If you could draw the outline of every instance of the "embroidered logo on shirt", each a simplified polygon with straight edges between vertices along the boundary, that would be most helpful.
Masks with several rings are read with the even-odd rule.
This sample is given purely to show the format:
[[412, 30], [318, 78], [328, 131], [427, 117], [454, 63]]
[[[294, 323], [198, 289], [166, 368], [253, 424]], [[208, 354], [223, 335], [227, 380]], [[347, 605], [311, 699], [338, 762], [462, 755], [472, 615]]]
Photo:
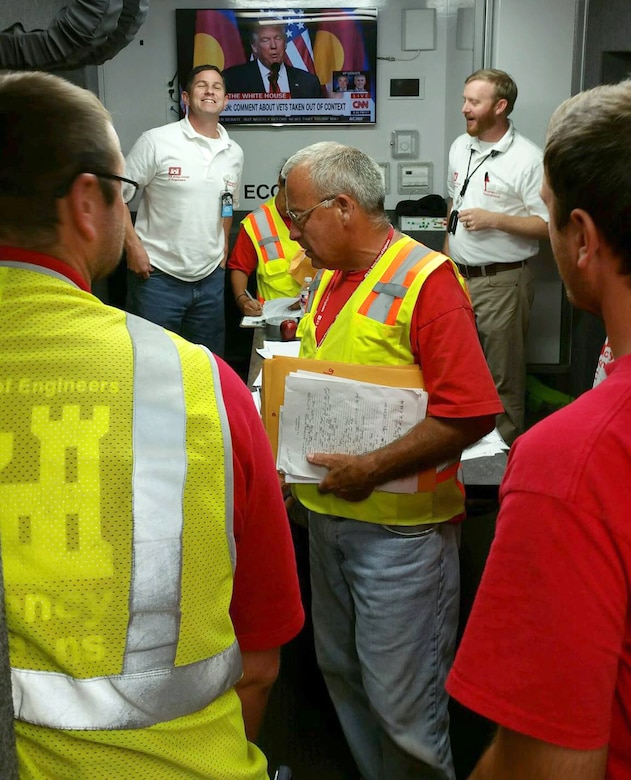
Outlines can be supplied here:
[[171, 181], [185, 181], [189, 179], [189, 176], [182, 175], [182, 168], [179, 166], [169, 166], [168, 171], [168, 179]]

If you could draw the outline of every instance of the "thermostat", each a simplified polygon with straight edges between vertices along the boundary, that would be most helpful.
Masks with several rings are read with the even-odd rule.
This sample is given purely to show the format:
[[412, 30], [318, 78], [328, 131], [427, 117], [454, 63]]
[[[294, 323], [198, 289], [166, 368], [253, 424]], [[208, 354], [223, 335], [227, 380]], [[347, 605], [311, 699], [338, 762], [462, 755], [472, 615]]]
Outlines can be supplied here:
[[415, 158], [418, 156], [419, 142], [419, 134], [417, 130], [397, 130], [392, 132], [391, 142], [392, 152], [392, 157], [396, 159], [411, 158]]
[[426, 162], [419, 163], [398, 163], [398, 190], [400, 194], [415, 193], [430, 194], [432, 185], [432, 163]]

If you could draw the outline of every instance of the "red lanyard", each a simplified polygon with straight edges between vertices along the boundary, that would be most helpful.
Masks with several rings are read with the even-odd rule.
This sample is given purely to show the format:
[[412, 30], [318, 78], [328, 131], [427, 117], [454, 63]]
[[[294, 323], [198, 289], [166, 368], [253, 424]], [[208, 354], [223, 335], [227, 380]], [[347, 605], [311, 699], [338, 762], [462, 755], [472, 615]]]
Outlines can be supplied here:
[[[344, 272], [339, 269], [336, 269], [328, 285], [324, 298], [318, 307], [314, 320], [314, 326], [316, 330], [322, 319], [325, 311], [334, 290]], [[369, 267], [365, 271], [362, 281], [365, 280], [376, 264], [383, 256], [389, 247], [394, 236], [394, 228], [391, 225], [383, 245]], [[339, 311], [333, 320], [329, 325], [325, 332], [317, 342], [318, 348], [326, 336], [330, 328], [337, 318]]]

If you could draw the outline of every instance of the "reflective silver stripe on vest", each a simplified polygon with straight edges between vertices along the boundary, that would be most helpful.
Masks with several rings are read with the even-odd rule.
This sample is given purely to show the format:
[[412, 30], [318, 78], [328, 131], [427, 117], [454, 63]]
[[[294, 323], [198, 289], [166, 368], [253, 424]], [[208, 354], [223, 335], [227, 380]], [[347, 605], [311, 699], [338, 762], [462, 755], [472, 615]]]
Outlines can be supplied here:
[[132, 341], [134, 357], [133, 483], [132, 487], [134, 528], [129, 622], [123, 672], [134, 673], [172, 666], [175, 658], [179, 631], [180, 588], [182, 551], [183, 508], [182, 504], [186, 472], [186, 412], [179, 354], [171, 338], [163, 331], [158, 331], [145, 320], [129, 316], [127, 325]]
[[280, 238], [272, 230], [268, 221], [266, 213], [261, 209], [253, 213], [251, 219], [256, 223], [261, 237], [258, 241], [258, 244], [261, 248], [266, 247], [267, 260], [274, 260], [285, 256], [278, 251], [277, 244], [280, 244]]
[[220, 419], [224, 444], [225, 476], [226, 493], [225, 497], [226, 507], [226, 516], [225, 521], [229, 551], [232, 564], [233, 573], [236, 565], [236, 548], [234, 534], [234, 486], [233, 455], [231, 434], [224, 402], [223, 393], [219, 391], [221, 387], [221, 382], [217, 362], [212, 352], [205, 347], [199, 346], [206, 352], [210, 362], [215, 390], [215, 397]]
[[[364, 315], [380, 323], [385, 323], [395, 299], [405, 297], [409, 287], [404, 286], [405, 278], [411, 269], [422, 259], [435, 251], [419, 244], [411, 251], [388, 282], [377, 281], [372, 290], [377, 294]], [[439, 255], [438, 259], [442, 262], [445, 258]]]
[[142, 728], [181, 717], [202, 709], [232, 686], [239, 679], [241, 672], [239, 647], [236, 642], [219, 656], [175, 669], [165, 669], [134, 675], [119, 675], [98, 678], [76, 679], [60, 674], [12, 669], [14, 711], [17, 719], [56, 729], [87, 730], [106, 730]]
[[[134, 525], [130, 593], [130, 615], [122, 674], [80, 680], [63, 674], [19, 669], [12, 669], [14, 709], [18, 719], [58, 729], [124, 729], [146, 727], [199, 711], [232, 687], [241, 675], [241, 655], [236, 641], [221, 654], [186, 666], [174, 668], [180, 625], [180, 590], [182, 557], [183, 495], [186, 472], [186, 413], [179, 353], [170, 336], [149, 322], [127, 314], [127, 326], [132, 340], [134, 360], [134, 408], [133, 437], [134, 459], [133, 490]], [[232, 456], [228, 424], [223, 403], [217, 405], [226, 441], [225, 468], [230, 514], [232, 509]], [[217, 363], [211, 358], [212, 373], [217, 377]], [[234, 562], [234, 543], [230, 548]]]

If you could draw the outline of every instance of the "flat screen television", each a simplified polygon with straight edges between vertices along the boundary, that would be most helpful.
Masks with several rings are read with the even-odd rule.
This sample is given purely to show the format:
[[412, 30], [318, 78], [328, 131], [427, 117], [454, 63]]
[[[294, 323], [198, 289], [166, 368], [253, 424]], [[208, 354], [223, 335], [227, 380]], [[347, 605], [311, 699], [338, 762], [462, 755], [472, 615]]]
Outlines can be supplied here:
[[181, 91], [192, 67], [202, 64], [215, 64], [224, 72], [229, 100], [221, 118], [222, 124], [235, 126], [289, 124], [302, 125], [355, 124], [370, 125], [376, 122], [377, 79], [376, 74], [377, 9], [176, 9], [178, 78]]

